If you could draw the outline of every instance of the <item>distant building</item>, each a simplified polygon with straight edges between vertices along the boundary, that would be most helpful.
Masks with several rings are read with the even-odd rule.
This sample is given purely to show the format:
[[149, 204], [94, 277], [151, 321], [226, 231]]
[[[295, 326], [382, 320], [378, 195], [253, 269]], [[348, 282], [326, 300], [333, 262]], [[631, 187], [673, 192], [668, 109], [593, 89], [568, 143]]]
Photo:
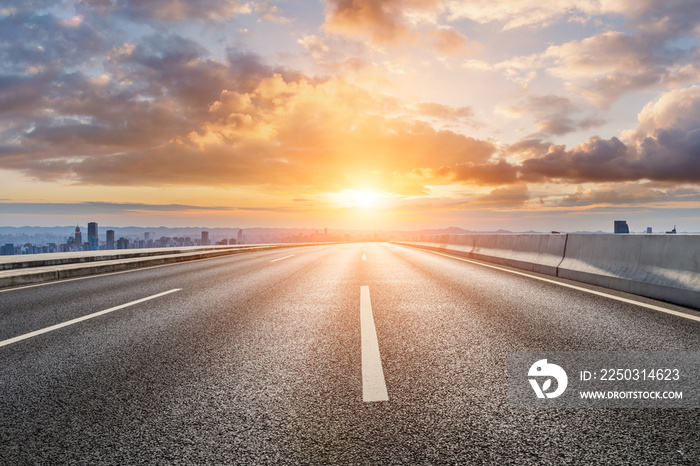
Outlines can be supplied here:
[[665, 234], [675, 234], [677, 233], [676, 229], [676, 225], [675, 224], [673, 230], [665, 232], [667, 233]]
[[0, 255], [14, 255], [15, 253], [14, 244], [12, 243], [6, 243], [5, 245], [0, 248]]
[[209, 245], [209, 232], [207, 231], [202, 231], [201, 234], [201, 245], [204, 246]]
[[79, 252], [82, 248], [82, 243], [83, 245], [82, 239], [82, 235], [80, 229], [78, 225], [76, 225], [75, 231], [75, 235], [74, 239], [75, 243], [75, 249]]
[[652, 227], [647, 227], [646, 233], [648, 234], [652, 234]]
[[120, 237], [117, 242], [117, 249], [129, 249], [129, 240], [125, 238], [121, 237]]
[[88, 241], [90, 250], [97, 250], [99, 249], [98, 226], [97, 222], [88, 222]]
[[615, 221], [614, 222], [614, 233], [617, 234], [625, 234], [629, 233], [629, 228], [626, 221], [622, 220], [617, 220]]
[[111, 250], [115, 249], [115, 234], [114, 230], [107, 230], [106, 233], [106, 249]]
[[243, 229], [239, 229], [237, 236], [237, 244], [243, 244]]

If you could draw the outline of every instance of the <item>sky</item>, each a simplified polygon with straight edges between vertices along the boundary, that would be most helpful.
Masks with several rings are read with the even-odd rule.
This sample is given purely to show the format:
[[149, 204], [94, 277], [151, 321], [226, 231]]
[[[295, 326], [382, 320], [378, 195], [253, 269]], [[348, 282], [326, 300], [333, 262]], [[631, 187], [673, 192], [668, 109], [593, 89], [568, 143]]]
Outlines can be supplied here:
[[700, 10], [696, 0], [436, 0], [281, 0], [275, 1], [185, 0], [4, 0], [0, 5], [0, 225], [53, 226], [92, 222], [117, 226], [287, 227], [406, 230], [455, 226], [471, 230], [552, 231], [612, 231], [613, 220], [627, 220], [632, 231], [700, 230]]

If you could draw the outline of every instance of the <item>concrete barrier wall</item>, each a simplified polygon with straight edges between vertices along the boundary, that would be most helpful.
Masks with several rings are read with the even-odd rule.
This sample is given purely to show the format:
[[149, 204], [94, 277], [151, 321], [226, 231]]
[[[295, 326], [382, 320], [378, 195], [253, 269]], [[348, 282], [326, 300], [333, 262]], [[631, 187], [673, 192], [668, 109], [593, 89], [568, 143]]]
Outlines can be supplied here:
[[222, 245], [220, 246], [200, 246], [159, 248], [112, 250], [87, 251], [60, 253], [47, 253], [23, 255], [0, 256], [0, 270], [53, 266], [77, 263], [85, 263], [112, 260], [116, 260], [164, 255], [181, 254], [195, 252], [236, 249], [249, 249], [259, 245]]
[[474, 245], [473, 235], [427, 235], [413, 238], [410, 244], [421, 247], [436, 250], [448, 250], [464, 255], [472, 252]]
[[534, 234], [505, 234], [501, 235], [451, 235], [417, 237], [405, 244], [453, 252], [471, 258], [574, 280], [684, 305], [700, 308], [700, 235], [666, 235]]
[[558, 270], [558, 276], [676, 303], [700, 308], [700, 235], [582, 235], [570, 234], [568, 240], [566, 254]]
[[[20, 285], [24, 285], [64, 279], [81, 277], [105, 273], [123, 271], [188, 261], [211, 258], [260, 250], [299, 247], [330, 243], [286, 243], [282, 244], [247, 245], [236, 247], [199, 247], [179, 249], [175, 248], [167, 248], [166, 253], [162, 251], [145, 251], [139, 250], [114, 253], [113, 251], [93, 251], [97, 254], [72, 254], [76, 257], [60, 257], [53, 259], [50, 265], [41, 260], [33, 260], [32, 255], [20, 256], [10, 256], [14, 262], [18, 262], [14, 267], [10, 267], [8, 261], [6, 270], [0, 270], [0, 288]], [[58, 256], [72, 256], [69, 252]]]
[[563, 257], [566, 240], [566, 235], [541, 235], [525, 234], [523, 235], [474, 235], [475, 245], [471, 255], [474, 258], [523, 269], [556, 276], [556, 270]]

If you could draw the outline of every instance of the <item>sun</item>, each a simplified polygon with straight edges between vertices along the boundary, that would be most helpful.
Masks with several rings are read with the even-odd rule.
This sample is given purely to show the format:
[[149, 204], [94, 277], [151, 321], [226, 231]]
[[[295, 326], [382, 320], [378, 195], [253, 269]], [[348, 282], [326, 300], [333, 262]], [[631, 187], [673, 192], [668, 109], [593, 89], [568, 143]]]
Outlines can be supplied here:
[[377, 207], [383, 195], [372, 191], [362, 190], [352, 190], [346, 189], [332, 195], [334, 202], [341, 207], [348, 208], [354, 208], [369, 209]]

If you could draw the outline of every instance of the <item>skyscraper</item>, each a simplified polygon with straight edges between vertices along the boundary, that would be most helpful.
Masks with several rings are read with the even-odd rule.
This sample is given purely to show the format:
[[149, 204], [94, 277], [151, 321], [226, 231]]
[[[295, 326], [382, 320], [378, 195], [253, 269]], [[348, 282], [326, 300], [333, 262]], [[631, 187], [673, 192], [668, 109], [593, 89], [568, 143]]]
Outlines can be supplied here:
[[115, 242], [114, 237], [115, 239], [115, 234], [114, 230], [107, 230], [106, 233], [106, 248], [109, 250], [113, 250], [115, 247]]
[[202, 231], [201, 234], [201, 245], [204, 246], [209, 245], [209, 236], [208, 238], [209, 232], [207, 231]]
[[629, 233], [629, 228], [626, 221], [622, 220], [617, 220], [615, 221], [614, 222], [614, 233], [617, 234], [625, 234]]
[[78, 251], [82, 250], [82, 235], [80, 229], [78, 225], [76, 225], [75, 232], [75, 250]]
[[98, 226], [97, 222], [88, 222], [88, 241], [90, 246], [90, 250], [97, 250], [99, 249]]
[[243, 230], [241, 229], [239, 229], [237, 236], [237, 243], [239, 244], [243, 244]]

